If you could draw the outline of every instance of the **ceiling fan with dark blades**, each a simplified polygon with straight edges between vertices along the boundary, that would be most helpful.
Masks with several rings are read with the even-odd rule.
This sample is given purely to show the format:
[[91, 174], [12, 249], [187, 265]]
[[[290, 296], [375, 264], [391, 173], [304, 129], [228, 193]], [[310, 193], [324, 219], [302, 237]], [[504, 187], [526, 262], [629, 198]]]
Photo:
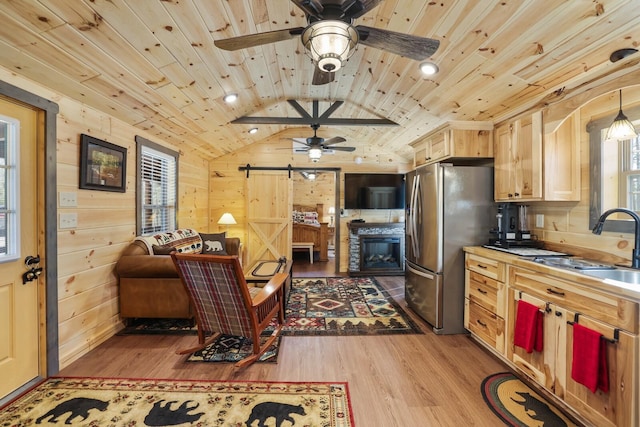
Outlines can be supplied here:
[[308, 26], [273, 31], [235, 37], [214, 41], [215, 45], [221, 49], [233, 51], [291, 39], [300, 35], [307, 52], [316, 65], [313, 81], [313, 85], [322, 85], [334, 80], [335, 74], [354, 51], [358, 43], [419, 61], [428, 58], [437, 51], [440, 41], [428, 38], [360, 25], [353, 26], [354, 21], [380, 4], [384, 0], [290, 0], [304, 12], [307, 18]]
[[325, 150], [352, 152], [357, 149], [354, 147], [346, 147], [334, 146], [347, 140], [342, 137], [334, 137], [327, 139], [317, 136], [317, 130], [320, 126], [317, 124], [310, 125], [314, 131], [314, 136], [306, 138], [306, 142], [294, 137], [294, 141], [305, 146], [297, 149], [308, 152], [311, 160], [317, 162]]

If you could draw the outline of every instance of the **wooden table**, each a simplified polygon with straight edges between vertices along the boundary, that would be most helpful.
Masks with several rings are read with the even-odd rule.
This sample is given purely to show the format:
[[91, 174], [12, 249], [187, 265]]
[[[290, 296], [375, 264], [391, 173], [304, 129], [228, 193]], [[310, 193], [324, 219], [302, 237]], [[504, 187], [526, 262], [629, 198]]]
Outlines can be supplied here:
[[291, 287], [291, 280], [293, 260], [289, 259], [282, 262], [278, 260], [259, 260], [250, 268], [245, 271], [245, 280], [249, 283], [254, 283], [260, 287], [264, 286], [276, 273], [287, 273], [288, 277], [285, 282], [284, 295], [284, 300], [286, 304], [288, 293]]

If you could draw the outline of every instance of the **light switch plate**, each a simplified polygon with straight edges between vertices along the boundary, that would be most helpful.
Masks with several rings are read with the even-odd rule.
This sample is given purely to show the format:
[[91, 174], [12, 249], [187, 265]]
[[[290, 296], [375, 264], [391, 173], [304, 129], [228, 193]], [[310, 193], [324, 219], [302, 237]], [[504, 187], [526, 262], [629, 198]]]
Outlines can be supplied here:
[[77, 213], [60, 213], [59, 221], [60, 220], [59, 228], [62, 229], [76, 228], [77, 226]]
[[536, 227], [541, 228], [545, 227], [544, 226], [544, 215], [542, 214], [536, 214]]
[[59, 195], [59, 203], [60, 207], [77, 207], [77, 193], [75, 192], [60, 192]]

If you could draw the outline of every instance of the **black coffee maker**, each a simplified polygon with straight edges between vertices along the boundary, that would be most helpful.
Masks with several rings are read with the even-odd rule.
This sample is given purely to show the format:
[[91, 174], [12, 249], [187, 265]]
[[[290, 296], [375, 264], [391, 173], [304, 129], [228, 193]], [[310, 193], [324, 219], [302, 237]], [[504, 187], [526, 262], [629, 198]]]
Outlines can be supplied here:
[[491, 237], [490, 244], [494, 246], [507, 247], [542, 247], [542, 242], [538, 241], [531, 233], [529, 229], [528, 206], [509, 203], [503, 203], [498, 205], [498, 211], [496, 215], [497, 223], [497, 228], [490, 230]]

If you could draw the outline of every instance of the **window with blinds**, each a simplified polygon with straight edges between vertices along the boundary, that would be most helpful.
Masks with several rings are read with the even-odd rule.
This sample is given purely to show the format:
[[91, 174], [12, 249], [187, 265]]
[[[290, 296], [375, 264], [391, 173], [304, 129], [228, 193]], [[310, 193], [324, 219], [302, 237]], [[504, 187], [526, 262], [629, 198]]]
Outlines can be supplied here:
[[619, 181], [620, 187], [620, 201], [626, 202], [624, 206], [636, 212], [640, 212], [640, 138], [634, 138], [620, 142], [622, 146], [620, 164], [621, 168]]
[[138, 200], [137, 231], [138, 235], [145, 235], [177, 229], [176, 213], [177, 209], [177, 187], [178, 153], [136, 136], [138, 159]]

